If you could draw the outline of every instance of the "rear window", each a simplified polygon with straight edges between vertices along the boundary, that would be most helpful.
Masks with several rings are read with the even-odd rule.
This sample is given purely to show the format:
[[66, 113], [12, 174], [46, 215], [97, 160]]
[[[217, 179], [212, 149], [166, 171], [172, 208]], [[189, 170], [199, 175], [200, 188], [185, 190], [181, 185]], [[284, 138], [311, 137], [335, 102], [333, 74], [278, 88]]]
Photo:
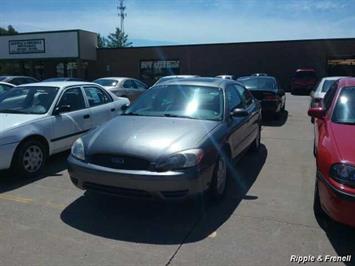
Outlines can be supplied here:
[[314, 71], [298, 71], [297, 73], [296, 71], [295, 77], [298, 78], [316, 78], [316, 75]]
[[118, 82], [117, 80], [111, 79], [98, 79], [93, 82], [103, 86], [116, 86]]
[[337, 80], [325, 80], [322, 87], [322, 92], [327, 92], [330, 88], [336, 81]]
[[277, 89], [277, 84], [274, 78], [265, 78], [259, 77], [257, 78], [248, 78], [238, 79], [238, 81], [242, 83], [246, 88], [251, 90], [276, 91]]

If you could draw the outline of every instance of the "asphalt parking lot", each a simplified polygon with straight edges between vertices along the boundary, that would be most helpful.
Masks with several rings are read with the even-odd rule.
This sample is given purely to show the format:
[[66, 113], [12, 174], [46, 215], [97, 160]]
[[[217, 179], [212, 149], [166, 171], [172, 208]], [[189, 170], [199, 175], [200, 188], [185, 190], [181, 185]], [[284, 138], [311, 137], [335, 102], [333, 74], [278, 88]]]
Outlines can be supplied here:
[[[37, 179], [12, 178], [5, 173], [1, 173], [0, 186], [0, 265], [252, 265], [295, 265], [290, 262], [290, 255], [353, 255], [353, 262], [346, 265], [355, 265], [355, 230], [340, 225], [330, 226], [314, 217], [312, 205], [315, 176], [315, 162], [312, 154], [313, 144], [313, 129], [306, 112], [310, 99], [305, 96], [292, 96], [287, 94], [286, 111], [279, 121], [267, 120], [264, 124], [262, 135], [262, 147], [258, 153], [248, 152], [245, 157], [235, 162], [236, 171], [231, 182], [227, 197], [219, 204], [209, 205], [199, 198], [183, 202], [157, 202], [121, 199], [81, 192], [70, 183], [66, 169], [66, 153], [52, 157], [43, 175]], [[329, 265], [343, 265], [340, 263], [329, 263]]]

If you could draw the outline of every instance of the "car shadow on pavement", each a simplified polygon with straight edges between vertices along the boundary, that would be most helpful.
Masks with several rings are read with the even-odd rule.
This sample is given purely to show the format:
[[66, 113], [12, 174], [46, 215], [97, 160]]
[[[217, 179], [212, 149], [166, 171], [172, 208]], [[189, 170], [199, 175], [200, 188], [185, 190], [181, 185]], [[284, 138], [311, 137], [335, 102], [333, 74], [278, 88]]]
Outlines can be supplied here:
[[276, 118], [272, 115], [271, 114], [263, 116], [262, 124], [263, 126], [276, 127], [280, 127], [287, 123], [288, 117], [288, 111], [287, 110], [281, 111], [280, 117]]
[[[345, 265], [351, 266], [355, 266], [355, 232], [354, 228], [338, 223], [332, 220], [328, 217], [320, 217], [316, 216], [317, 221], [320, 226], [325, 232], [329, 240], [338, 256], [343, 256], [352, 255], [351, 262], [344, 262]], [[328, 255], [334, 255], [333, 253]]]
[[0, 194], [5, 192], [10, 191], [37, 181], [49, 176], [61, 176], [60, 172], [67, 169], [67, 158], [70, 152], [63, 152], [50, 157], [45, 166], [42, 173], [37, 177], [33, 178], [27, 178], [20, 176], [15, 173], [11, 173], [11, 171], [0, 171]]
[[265, 162], [267, 155], [267, 148], [262, 144], [259, 152], [247, 152], [244, 157], [235, 162], [235, 170], [229, 184], [226, 197], [220, 203], [213, 203], [201, 196], [183, 201], [155, 201], [126, 199], [87, 192], [64, 209], [60, 216], [63, 222], [83, 232], [107, 238], [129, 242], [159, 244], [179, 244], [185, 242], [195, 242], [204, 239], [217, 230], [233, 213], [243, 199], [252, 200], [258, 199], [256, 195], [246, 195], [258, 176]]

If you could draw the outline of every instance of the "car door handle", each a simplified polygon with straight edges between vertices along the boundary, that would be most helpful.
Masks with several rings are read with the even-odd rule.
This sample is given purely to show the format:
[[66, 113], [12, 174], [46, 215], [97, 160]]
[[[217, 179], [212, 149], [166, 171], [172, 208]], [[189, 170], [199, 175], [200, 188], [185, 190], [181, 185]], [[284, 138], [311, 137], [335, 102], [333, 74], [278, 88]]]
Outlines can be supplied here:
[[86, 115], [84, 115], [83, 118], [85, 119], [89, 119], [90, 117], [90, 115], [88, 114]]
[[111, 111], [112, 112], [116, 111], [116, 109], [114, 108], [112, 108]]

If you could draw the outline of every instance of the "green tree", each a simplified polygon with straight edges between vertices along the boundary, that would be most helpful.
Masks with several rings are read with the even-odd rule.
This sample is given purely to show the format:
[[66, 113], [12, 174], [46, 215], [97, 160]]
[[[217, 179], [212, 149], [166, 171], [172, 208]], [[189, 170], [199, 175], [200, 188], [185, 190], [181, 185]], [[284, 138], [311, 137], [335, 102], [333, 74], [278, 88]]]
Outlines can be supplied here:
[[107, 40], [106, 46], [110, 48], [125, 47], [127, 47], [132, 46], [132, 42], [129, 42], [128, 39], [128, 35], [126, 34], [118, 28], [116, 28], [115, 32], [108, 35]]
[[18, 33], [12, 25], [8, 25], [8, 27], [6, 28], [0, 27], [0, 35], [10, 35], [8, 34], [13, 35], [18, 34]]
[[103, 48], [107, 46], [107, 40], [104, 36], [100, 36], [102, 35], [98, 33], [97, 36], [97, 47], [99, 48]]

